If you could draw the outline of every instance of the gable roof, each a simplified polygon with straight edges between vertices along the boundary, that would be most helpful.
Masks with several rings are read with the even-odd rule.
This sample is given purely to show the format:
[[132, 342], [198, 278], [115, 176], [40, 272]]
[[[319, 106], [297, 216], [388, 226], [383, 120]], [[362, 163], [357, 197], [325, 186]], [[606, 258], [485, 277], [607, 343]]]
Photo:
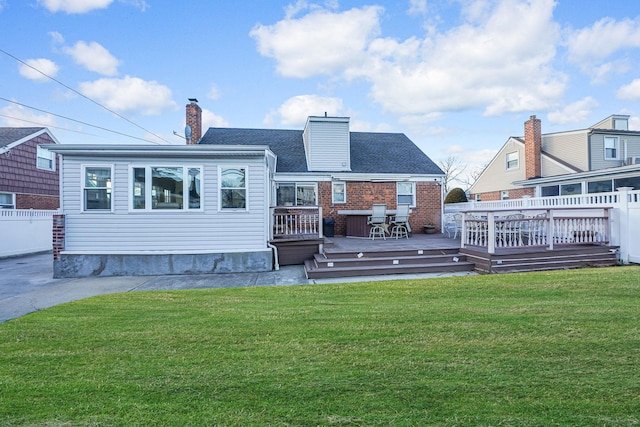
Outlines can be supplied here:
[[8, 146], [9, 144], [17, 142], [40, 131], [46, 129], [42, 127], [0, 127], [0, 147]]
[[[350, 132], [351, 173], [363, 173], [367, 174], [386, 173], [395, 173], [429, 175], [444, 175], [443, 171], [405, 135], [401, 133]], [[198, 144], [245, 145], [267, 145], [277, 156], [277, 172], [292, 173], [302, 173], [309, 172], [304, 147], [302, 130], [260, 129], [225, 128], [209, 128]]]

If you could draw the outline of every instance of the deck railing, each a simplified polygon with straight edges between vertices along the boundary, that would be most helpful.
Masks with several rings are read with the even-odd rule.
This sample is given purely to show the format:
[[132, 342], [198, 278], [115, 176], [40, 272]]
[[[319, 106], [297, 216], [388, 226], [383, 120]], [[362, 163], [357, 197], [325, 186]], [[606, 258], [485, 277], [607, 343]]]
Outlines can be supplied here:
[[489, 253], [495, 253], [496, 249], [520, 248], [529, 247], [544, 247], [552, 250], [555, 245], [608, 244], [610, 240], [610, 207], [596, 208], [530, 209], [511, 210], [463, 212], [462, 229], [462, 247], [469, 246], [485, 247]]
[[322, 237], [322, 207], [318, 206], [275, 206], [270, 208], [271, 218], [272, 223], [270, 228], [271, 232], [270, 239], [279, 238], [295, 238]]

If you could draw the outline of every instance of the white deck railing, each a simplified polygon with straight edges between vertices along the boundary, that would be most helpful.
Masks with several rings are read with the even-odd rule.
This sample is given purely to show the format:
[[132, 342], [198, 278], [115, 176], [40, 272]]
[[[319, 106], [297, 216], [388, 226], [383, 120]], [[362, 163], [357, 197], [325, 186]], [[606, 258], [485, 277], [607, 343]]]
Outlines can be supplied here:
[[287, 238], [298, 237], [302, 238], [315, 236], [322, 237], [322, 207], [316, 206], [276, 206], [270, 208], [271, 226], [271, 239], [276, 238]]
[[544, 247], [548, 249], [553, 249], [555, 245], [608, 244], [611, 236], [610, 217], [611, 208], [607, 207], [597, 208], [527, 209], [520, 209], [492, 211], [481, 211], [463, 212], [462, 227], [462, 247], [473, 246], [485, 248], [490, 253], [495, 253], [496, 249], [503, 249], [533, 247]]

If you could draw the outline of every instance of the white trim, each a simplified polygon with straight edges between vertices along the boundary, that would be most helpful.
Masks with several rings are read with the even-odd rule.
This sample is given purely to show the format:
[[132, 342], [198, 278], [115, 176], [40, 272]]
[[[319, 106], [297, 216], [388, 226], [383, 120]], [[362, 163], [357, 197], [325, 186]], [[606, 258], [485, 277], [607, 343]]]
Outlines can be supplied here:
[[[45, 133], [48, 134], [55, 144], [59, 144], [59, 142], [50, 132], [47, 128], [42, 128], [41, 130], [37, 131], [11, 143], [10, 143], [3, 147], [0, 147], [0, 155], [23, 143], [31, 140]], [[43, 146], [48, 146], [53, 144], [39, 144]]]
[[[87, 213], [92, 214], [109, 213], [107, 212], [113, 213], [115, 204], [114, 199], [115, 188], [114, 175], [114, 171], [115, 169], [114, 164], [100, 164], [102, 163], [93, 164], [89, 163], [81, 165], [81, 177], [80, 187], [81, 195], [80, 212], [84, 214]], [[86, 209], [85, 190], [87, 189], [86, 184], [86, 168], [109, 168], [110, 170], [111, 193], [110, 202], [110, 209]]]
[[[346, 182], [342, 181], [332, 181], [331, 186], [332, 204], [346, 204], [347, 202], [347, 187]], [[342, 185], [343, 187], [343, 199], [345, 200], [340, 201], [336, 201], [334, 188], [335, 185]]]
[[[135, 214], [139, 213], [160, 212], [165, 213], [178, 212], [182, 213], [189, 212], [202, 212], [204, 209], [203, 196], [202, 198], [204, 183], [204, 165], [190, 165], [174, 163], [169, 163], [165, 164], [161, 163], [149, 163], [147, 164], [130, 164], [128, 171], [128, 181], [127, 185], [128, 203], [128, 211]], [[152, 168], [182, 168], [183, 187], [182, 200], [183, 198], [182, 208], [178, 209], [154, 209], [153, 205], [152, 182], [153, 184]], [[144, 192], [145, 208], [133, 208], [134, 198], [133, 191], [134, 177], [134, 169], [144, 169], [145, 173], [145, 185]], [[189, 208], [189, 187], [189, 169], [199, 169], [200, 173], [200, 208]]]

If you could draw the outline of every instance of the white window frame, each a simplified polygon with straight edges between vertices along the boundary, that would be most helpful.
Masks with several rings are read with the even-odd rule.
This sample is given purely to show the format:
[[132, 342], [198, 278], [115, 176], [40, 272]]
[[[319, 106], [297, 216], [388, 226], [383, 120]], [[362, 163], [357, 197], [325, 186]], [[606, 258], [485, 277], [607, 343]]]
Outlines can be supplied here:
[[[412, 181], [401, 181], [396, 183], [396, 204], [406, 203], [406, 201], [400, 201], [399, 198], [401, 196], [406, 196], [410, 195], [412, 199], [410, 203], [410, 207], [416, 207], [416, 183]], [[411, 184], [411, 193], [400, 193], [400, 186], [406, 184]]]
[[0, 203], [0, 209], [15, 209], [16, 207], [16, 198], [14, 193], [0, 192], [0, 195], [6, 195], [10, 196], [11, 202], [10, 204], [2, 203]]
[[[604, 154], [604, 160], [620, 160], [620, 149], [619, 138], [614, 136], [605, 136], [603, 140]], [[613, 157], [609, 156], [608, 153], [609, 150], [613, 150], [616, 155]], [[607, 142], [613, 142], [613, 147], [608, 146]]]
[[[200, 164], [198, 165], [176, 164], [157, 164], [138, 164], [130, 165], [129, 170], [129, 182], [128, 187], [129, 207], [129, 211], [134, 213], [151, 212], [160, 212], [164, 213], [177, 212], [198, 212], [204, 210], [203, 204], [204, 174], [204, 166]], [[159, 209], [153, 207], [153, 193], [152, 184], [153, 180], [152, 173], [152, 168], [182, 168], [183, 182], [183, 199], [182, 208], [176, 209]], [[200, 206], [196, 208], [189, 207], [190, 200], [189, 189], [189, 173], [191, 169], [198, 169], [200, 173]], [[144, 192], [145, 208], [135, 208], [134, 203], [135, 199], [134, 194], [135, 174], [134, 169], [144, 169], [145, 173], [145, 183]]]
[[[80, 210], [84, 213], [97, 213], [114, 212], [114, 192], [115, 188], [114, 175], [114, 164], [83, 164], [81, 168], [82, 173], [81, 176], [81, 201]], [[86, 177], [87, 169], [91, 168], [102, 168], [110, 170], [110, 181], [111, 185], [110, 189], [109, 208], [107, 209], [86, 209], [86, 190], [88, 189], [86, 186]], [[103, 188], [109, 190], [109, 186]], [[97, 187], [102, 188], [104, 187]]]
[[[292, 186], [294, 190], [294, 203], [291, 205], [282, 205], [287, 207], [294, 206], [318, 206], [318, 187], [317, 182], [306, 182], [284, 181], [275, 183], [274, 187], [276, 204], [278, 201], [278, 194], [279, 186]], [[315, 198], [315, 205], [298, 205], [298, 187], [313, 187]]]
[[[227, 165], [218, 165], [218, 182], [217, 186], [218, 208], [218, 212], [249, 212], [249, 166], [247, 165], [229, 164]], [[245, 207], [243, 208], [226, 208], [222, 207], [222, 190], [224, 189], [222, 186], [222, 172], [226, 169], [243, 169], [244, 173]], [[242, 187], [229, 187], [229, 189], [239, 189]]]
[[[505, 169], [508, 170], [514, 170], [519, 168], [519, 151], [516, 151], [512, 152], [506, 153], [505, 158]], [[512, 163], [514, 162], [516, 163], [510, 166], [510, 163]], [[510, 156], [514, 156], [516, 158], [510, 158]]]
[[501, 190], [500, 195], [500, 199], [503, 200], [508, 200], [509, 198], [509, 191], [507, 190]]
[[[56, 154], [37, 145], [36, 167], [38, 169], [50, 171], [55, 171], [56, 165]], [[40, 159], [46, 160], [50, 162], [50, 166], [46, 167], [40, 165]]]
[[[346, 186], [346, 182], [342, 181], [336, 181], [332, 182], [332, 204], [346, 204], [347, 202]], [[342, 196], [343, 200], [337, 200], [336, 197], [336, 188], [340, 186], [342, 186]]]

